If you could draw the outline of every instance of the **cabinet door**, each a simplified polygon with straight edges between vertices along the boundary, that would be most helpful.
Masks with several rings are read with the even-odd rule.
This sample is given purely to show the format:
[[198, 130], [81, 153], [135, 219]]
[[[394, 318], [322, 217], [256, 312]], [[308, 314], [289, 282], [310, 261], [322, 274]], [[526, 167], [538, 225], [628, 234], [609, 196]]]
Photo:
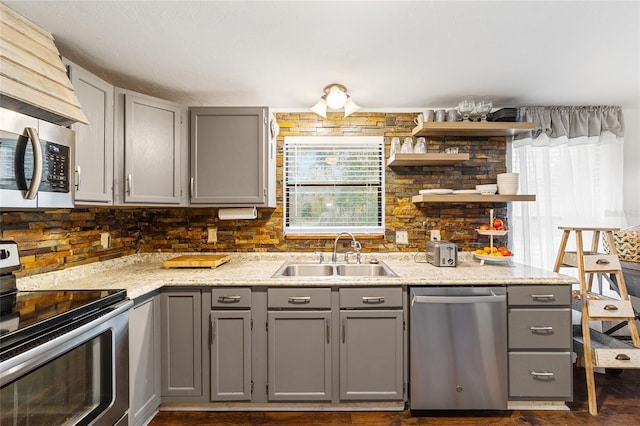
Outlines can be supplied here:
[[340, 400], [403, 400], [403, 314], [402, 310], [384, 311], [379, 310], [361, 311], [344, 311], [340, 313], [341, 326], [340, 347]]
[[211, 311], [211, 401], [247, 401], [251, 399], [251, 311], [246, 310], [242, 311]]
[[268, 313], [268, 392], [270, 401], [298, 400], [303, 401], [330, 401], [332, 384], [330, 330], [330, 311], [315, 311], [299, 312], [273, 311]]
[[129, 425], [140, 425], [145, 424], [153, 417], [160, 403], [160, 319], [159, 296], [156, 296], [136, 303], [130, 312], [129, 341], [129, 366], [130, 400]]
[[76, 181], [75, 202], [79, 204], [113, 204], [113, 131], [114, 87], [108, 83], [69, 61], [64, 61], [69, 67], [70, 79], [83, 111], [89, 121], [88, 125], [78, 123], [73, 125], [72, 129], [76, 132], [75, 159]]
[[124, 126], [125, 144], [124, 161], [125, 203], [162, 204], [180, 204], [181, 165], [181, 109], [178, 105], [144, 96], [127, 93], [125, 97], [125, 121]]
[[161, 295], [161, 323], [162, 345], [161, 352], [162, 358], [161, 369], [162, 396], [202, 396], [202, 357], [201, 338], [202, 334], [201, 295], [199, 290], [165, 290]]
[[190, 113], [190, 203], [195, 204], [203, 204], [237, 206], [262, 206], [267, 205], [269, 161], [270, 151], [267, 127], [268, 115], [268, 108], [264, 107], [239, 108], [235, 107], [208, 107], [206, 108], [191, 108]]

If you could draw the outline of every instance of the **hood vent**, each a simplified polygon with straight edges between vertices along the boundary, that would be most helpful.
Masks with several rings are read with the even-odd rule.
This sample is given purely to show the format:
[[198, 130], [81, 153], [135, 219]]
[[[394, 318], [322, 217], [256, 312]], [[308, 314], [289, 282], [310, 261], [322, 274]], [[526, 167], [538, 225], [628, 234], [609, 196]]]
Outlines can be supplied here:
[[60, 125], [67, 126], [77, 122], [88, 124], [87, 118], [82, 111], [55, 44], [53, 36], [6, 6], [0, 3], [0, 62], [0, 106]]

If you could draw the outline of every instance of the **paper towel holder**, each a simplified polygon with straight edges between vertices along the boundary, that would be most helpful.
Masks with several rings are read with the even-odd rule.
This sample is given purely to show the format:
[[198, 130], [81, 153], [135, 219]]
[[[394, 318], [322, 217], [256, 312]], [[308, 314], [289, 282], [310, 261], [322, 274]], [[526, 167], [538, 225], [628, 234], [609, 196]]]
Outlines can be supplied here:
[[238, 208], [220, 208], [218, 211], [218, 218], [221, 220], [253, 220], [257, 218], [257, 209], [254, 205], [254, 207]]

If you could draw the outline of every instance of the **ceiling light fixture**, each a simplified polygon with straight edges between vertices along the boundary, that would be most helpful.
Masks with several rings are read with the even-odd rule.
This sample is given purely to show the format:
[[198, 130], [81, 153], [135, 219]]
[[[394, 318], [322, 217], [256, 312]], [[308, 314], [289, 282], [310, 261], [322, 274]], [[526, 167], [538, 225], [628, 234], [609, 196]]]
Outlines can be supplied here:
[[334, 83], [328, 85], [323, 88], [324, 94], [316, 104], [310, 109], [315, 113], [325, 118], [327, 117], [327, 109], [336, 110], [344, 108], [344, 118], [359, 110], [361, 107], [356, 104], [347, 92], [347, 88], [343, 85]]

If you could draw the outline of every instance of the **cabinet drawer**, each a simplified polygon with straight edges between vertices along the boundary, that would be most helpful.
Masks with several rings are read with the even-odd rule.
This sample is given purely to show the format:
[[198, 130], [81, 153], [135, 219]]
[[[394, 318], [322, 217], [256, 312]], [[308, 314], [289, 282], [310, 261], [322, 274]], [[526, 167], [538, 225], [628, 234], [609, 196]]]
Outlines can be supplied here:
[[520, 305], [537, 306], [569, 306], [571, 302], [571, 285], [550, 285], [528, 286], [524, 285], [522, 286], [508, 286], [508, 306]]
[[570, 308], [547, 309], [539, 309], [533, 308], [529, 309], [523, 308], [521, 309], [510, 309], [508, 314], [509, 344], [509, 349], [567, 349], [571, 348], [571, 312]]
[[212, 289], [212, 307], [219, 308], [251, 308], [251, 288], [246, 288], [232, 287], [230, 288], [216, 288]]
[[341, 309], [348, 308], [360, 308], [364, 309], [394, 307], [402, 307], [402, 289], [399, 287], [368, 287], [366, 288], [341, 288], [339, 291]]
[[572, 371], [571, 352], [514, 352], [509, 354], [509, 398], [550, 399], [572, 399]]
[[328, 288], [269, 288], [267, 291], [267, 304], [268, 308], [308, 309], [323, 308], [331, 309], [331, 290]]

